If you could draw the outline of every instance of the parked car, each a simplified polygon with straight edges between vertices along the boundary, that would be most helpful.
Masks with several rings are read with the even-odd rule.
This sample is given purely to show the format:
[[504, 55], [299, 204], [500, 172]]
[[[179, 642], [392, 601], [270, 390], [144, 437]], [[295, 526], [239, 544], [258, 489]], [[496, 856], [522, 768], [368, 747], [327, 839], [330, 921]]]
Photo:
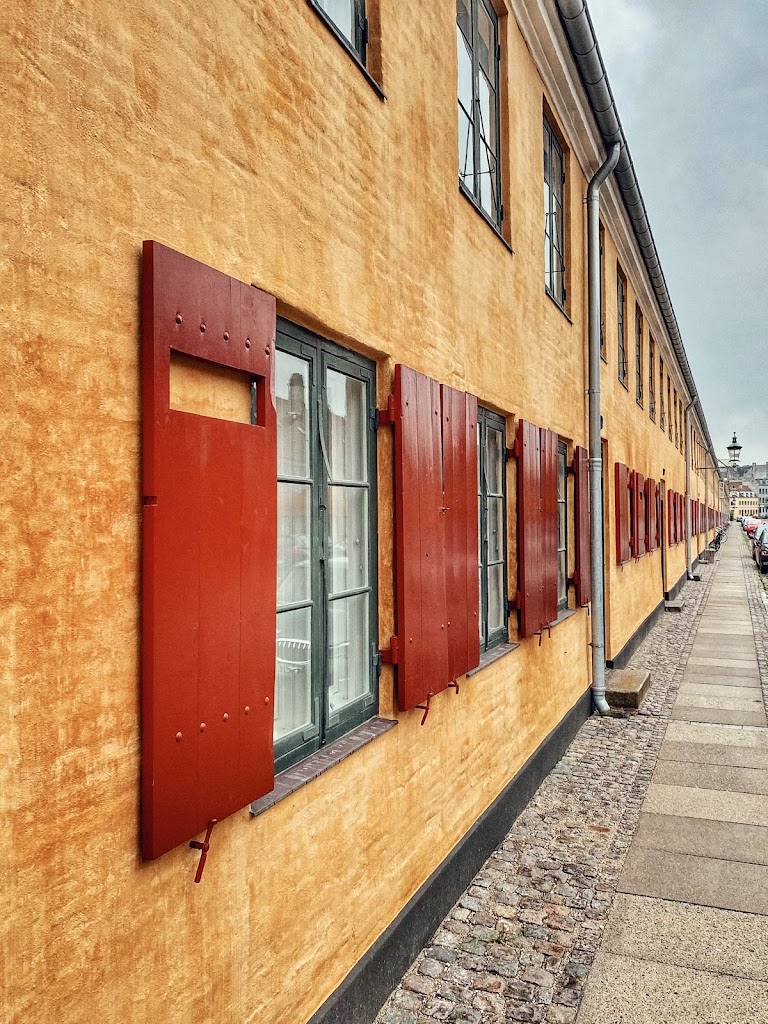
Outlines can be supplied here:
[[751, 548], [753, 560], [756, 560], [756, 548], [760, 543], [761, 539], [765, 532], [766, 527], [766, 523], [759, 523], [751, 536]]
[[760, 532], [758, 541], [754, 544], [753, 557], [755, 560], [758, 570], [762, 573], [768, 572], [768, 526], [764, 526]]
[[747, 536], [750, 537], [754, 534], [758, 527], [760, 525], [758, 521], [754, 520], [747, 524], [746, 529]]

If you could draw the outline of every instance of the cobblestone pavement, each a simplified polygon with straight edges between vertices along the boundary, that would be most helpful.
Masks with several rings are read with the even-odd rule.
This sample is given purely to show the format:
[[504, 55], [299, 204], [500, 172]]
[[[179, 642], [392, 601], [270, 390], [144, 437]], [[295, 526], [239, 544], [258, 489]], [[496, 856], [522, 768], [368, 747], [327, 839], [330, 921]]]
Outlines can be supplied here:
[[[492, 854], [380, 1011], [376, 1024], [432, 1024], [437, 1021], [489, 1024], [506, 1020], [570, 1024], [575, 1021], [584, 985], [600, 943], [617, 884], [694, 639], [694, 628], [718, 563], [700, 566], [702, 582], [688, 582], [681, 594], [685, 602], [682, 614], [664, 614], [634, 656], [630, 667], [650, 669], [653, 682], [640, 711], [589, 718], [562, 759], [546, 779], [496, 851]], [[750, 603], [755, 621], [765, 622], [768, 611], [760, 581], [751, 580]], [[745, 554], [744, 573], [757, 576]]]

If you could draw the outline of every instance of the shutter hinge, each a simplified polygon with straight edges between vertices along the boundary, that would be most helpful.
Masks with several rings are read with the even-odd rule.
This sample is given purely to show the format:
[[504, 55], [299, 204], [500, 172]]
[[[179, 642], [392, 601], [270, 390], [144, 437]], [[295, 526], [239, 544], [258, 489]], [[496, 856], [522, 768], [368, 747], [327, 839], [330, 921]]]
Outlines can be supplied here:
[[399, 662], [399, 641], [397, 636], [392, 636], [390, 642], [390, 649], [381, 649], [379, 653], [382, 664], [397, 665]]
[[426, 699], [426, 703], [417, 705], [414, 707], [425, 711], [420, 723], [422, 726], [425, 724], [430, 708], [430, 704], [431, 700], [434, 695], [433, 692], [429, 692]]
[[196, 883], [200, 883], [210, 847], [210, 841], [213, 828], [218, 820], [214, 818], [209, 821], [204, 841], [202, 842], [194, 840], [190, 841], [189, 846], [193, 849], [199, 849], [201, 854], [194, 881]]
[[508, 462], [513, 460], [519, 458], [520, 452], [520, 447], [518, 439], [516, 438], [512, 446], [506, 448], [506, 461]]
[[500, 43], [497, 43], [496, 52], [496, 56], [497, 62], [500, 62], [501, 58], [501, 47]]
[[507, 604], [507, 614], [508, 618], [514, 611], [521, 609], [521, 595], [518, 590], [513, 596], [508, 599]]
[[376, 429], [385, 426], [390, 426], [394, 427], [395, 423], [395, 399], [394, 395], [388, 395], [387, 402], [385, 409], [377, 409], [375, 413], [375, 423]]

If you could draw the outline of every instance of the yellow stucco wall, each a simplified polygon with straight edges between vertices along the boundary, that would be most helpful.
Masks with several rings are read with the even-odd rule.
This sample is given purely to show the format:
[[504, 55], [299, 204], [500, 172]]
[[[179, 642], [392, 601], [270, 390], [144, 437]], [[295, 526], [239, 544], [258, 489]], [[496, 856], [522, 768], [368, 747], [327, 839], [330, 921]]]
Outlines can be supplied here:
[[[505, 231], [513, 255], [457, 190], [454, 7], [435, 4], [426, 17], [405, 18], [394, 0], [379, 3], [381, 100], [306, 3], [281, 0], [225, 1], [216, 5], [29, 0], [0, 13], [0, 54], [5, 73], [0, 112], [5, 131], [0, 217], [7, 244], [0, 275], [7, 316], [1, 455], [7, 494], [0, 510], [5, 557], [0, 608], [0, 677], [9, 714], [0, 727], [3, 830], [2, 998], [8, 1022], [250, 1021], [254, 1024], [302, 1024], [333, 989], [589, 685], [589, 620], [583, 610], [564, 620], [539, 647], [534, 639], [453, 691], [437, 696], [424, 729], [418, 713], [402, 714], [397, 728], [254, 820], [244, 811], [218, 825], [203, 885], [191, 885], [197, 856], [185, 847], [144, 865], [138, 854], [139, 756], [140, 248], [151, 237], [277, 296], [279, 312], [377, 359], [379, 403], [388, 395], [395, 360], [469, 391], [508, 416], [508, 444], [519, 415], [556, 431], [572, 443], [586, 444], [585, 176], [571, 154], [567, 190], [570, 265], [568, 319], [544, 293], [541, 203], [541, 118], [546, 92], [513, 17], [503, 18]], [[605, 386], [605, 416], [611, 461], [620, 460], [684, 488], [682, 459], [619, 387]], [[657, 602], [659, 553], [610, 574], [610, 647], [618, 650]], [[380, 434], [380, 639], [387, 643], [392, 631], [391, 438]], [[509, 466], [510, 579], [514, 581], [514, 466]], [[380, 711], [395, 716], [391, 669], [382, 678]], [[670, 580], [685, 568], [680, 547], [671, 554]]]

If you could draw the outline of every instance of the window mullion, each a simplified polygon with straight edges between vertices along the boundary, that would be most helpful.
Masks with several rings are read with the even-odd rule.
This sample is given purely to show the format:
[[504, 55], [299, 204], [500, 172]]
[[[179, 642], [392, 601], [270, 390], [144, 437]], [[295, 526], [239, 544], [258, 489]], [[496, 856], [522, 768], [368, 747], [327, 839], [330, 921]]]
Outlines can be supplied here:
[[320, 735], [320, 744], [324, 744], [327, 727], [327, 700], [324, 683], [328, 676], [328, 622], [329, 610], [327, 576], [328, 484], [324, 454], [322, 448], [321, 433], [325, 428], [326, 403], [325, 394], [325, 367], [318, 357], [315, 362], [316, 374], [314, 407], [316, 419], [311, 448], [314, 461], [313, 472], [316, 482], [318, 509], [316, 536], [313, 540], [316, 544], [315, 573], [315, 607], [317, 611], [313, 632], [313, 640], [316, 644], [316, 656], [313, 660], [312, 670], [312, 694]]

